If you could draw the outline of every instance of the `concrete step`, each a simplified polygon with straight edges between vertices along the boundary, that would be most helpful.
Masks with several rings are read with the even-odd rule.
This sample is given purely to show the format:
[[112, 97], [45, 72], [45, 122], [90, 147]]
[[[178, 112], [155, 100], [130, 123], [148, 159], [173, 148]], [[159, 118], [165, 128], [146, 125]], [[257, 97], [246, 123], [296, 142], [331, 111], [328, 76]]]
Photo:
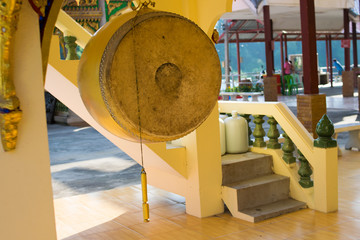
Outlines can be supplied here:
[[281, 200], [289, 198], [289, 191], [290, 179], [284, 176], [273, 174], [259, 177], [225, 185], [225, 187], [233, 188], [237, 193], [238, 212], [239, 211], [250, 208], [267, 204]]
[[227, 154], [222, 157], [222, 176], [223, 174], [222, 184], [225, 185], [261, 176], [266, 175], [272, 174], [272, 157], [269, 155], [260, 154], [251, 152], [240, 154]]
[[296, 211], [301, 209], [306, 208], [306, 204], [302, 202], [289, 198], [285, 199], [268, 204], [251, 208], [246, 209], [241, 211], [241, 213], [248, 216], [247, 218], [252, 220], [252, 222], [257, 222], [270, 218], [282, 215], [288, 213]]

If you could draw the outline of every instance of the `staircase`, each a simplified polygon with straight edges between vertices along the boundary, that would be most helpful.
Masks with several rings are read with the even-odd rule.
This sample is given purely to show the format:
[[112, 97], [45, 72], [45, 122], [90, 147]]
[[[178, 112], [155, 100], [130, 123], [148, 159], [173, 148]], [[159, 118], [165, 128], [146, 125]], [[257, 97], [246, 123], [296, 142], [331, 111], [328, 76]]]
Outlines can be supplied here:
[[257, 222], [301, 209], [306, 207], [305, 203], [289, 198], [289, 192], [290, 178], [283, 176], [274, 174], [272, 170], [273, 161], [272, 156], [250, 152], [242, 154], [227, 154], [222, 157], [222, 172], [223, 176], [222, 183], [222, 189], [223, 199], [233, 216], [251, 222]]

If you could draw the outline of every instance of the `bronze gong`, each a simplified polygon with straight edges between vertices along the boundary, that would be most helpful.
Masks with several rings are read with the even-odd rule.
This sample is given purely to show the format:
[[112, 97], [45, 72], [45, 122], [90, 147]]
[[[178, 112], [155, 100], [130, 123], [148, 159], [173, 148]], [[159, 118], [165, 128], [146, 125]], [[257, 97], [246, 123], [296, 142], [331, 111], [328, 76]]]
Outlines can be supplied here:
[[146, 141], [167, 141], [179, 138], [189, 133], [195, 129], [208, 117], [216, 103], [221, 83], [221, 70], [218, 56], [213, 44], [207, 35], [195, 24], [189, 20], [176, 14], [145, 9], [137, 13], [132, 13], [121, 16], [117, 20], [109, 22], [94, 36], [86, 47], [81, 58], [78, 77], [80, 93], [87, 108], [94, 118], [105, 128], [119, 137], [138, 142], [139, 136], [139, 119], [140, 119], [142, 138]]

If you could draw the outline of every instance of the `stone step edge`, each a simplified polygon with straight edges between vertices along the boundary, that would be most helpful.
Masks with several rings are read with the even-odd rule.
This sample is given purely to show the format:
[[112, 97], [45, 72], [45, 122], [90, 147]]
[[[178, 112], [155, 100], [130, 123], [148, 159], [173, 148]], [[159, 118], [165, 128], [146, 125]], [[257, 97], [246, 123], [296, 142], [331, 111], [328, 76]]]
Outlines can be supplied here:
[[244, 217], [244, 218], [248, 219], [252, 219], [252, 222], [258, 222], [264, 220], [282, 215], [300, 210], [306, 208], [307, 208], [306, 203], [302, 202], [289, 198], [287, 199], [282, 200], [272, 203], [243, 210], [239, 211], [240, 214], [248, 217]]
[[[226, 154], [221, 157], [222, 159], [222, 166], [226, 166], [228, 165], [235, 164], [243, 162], [251, 161], [256, 160], [268, 160], [268, 158], [271, 158], [272, 161], [272, 156], [270, 155], [262, 154], [251, 152], [245, 152], [247, 153], [235, 154]], [[240, 157], [245, 155], [254, 155], [256, 156], [248, 157]]]
[[290, 181], [290, 178], [285, 176], [274, 174], [268, 174], [270, 175], [265, 175], [250, 179], [238, 182], [236, 182], [224, 185], [223, 186], [235, 189], [237, 190], [242, 189], [249, 188], [265, 184], [269, 184], [274, 182], [288, 180]]

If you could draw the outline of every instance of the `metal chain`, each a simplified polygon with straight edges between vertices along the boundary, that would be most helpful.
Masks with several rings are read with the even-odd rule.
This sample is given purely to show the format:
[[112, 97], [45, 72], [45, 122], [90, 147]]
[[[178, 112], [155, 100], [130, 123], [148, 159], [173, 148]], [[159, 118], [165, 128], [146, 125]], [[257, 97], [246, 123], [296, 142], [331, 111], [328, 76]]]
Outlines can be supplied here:
[[135, 24], [138, 17], [139, 12], [141, 9], [143, 5], [138, 5], [141, 6], [139, 10], [133, 19], [132, 29], [133, 45], [133, 47], [134, 64], [135, 72], [136, 87], [137, 107], [138, 116], [139, 132], [140, 143], [141, 161], [141, 165], [144, 170], [143, 155], [143, 146], [142, 133], [141, 120], [140, 101], [139, 85], [137, 72], [136, 61], [136, 52], [135, 45], [136, 47], [135, 30]]

